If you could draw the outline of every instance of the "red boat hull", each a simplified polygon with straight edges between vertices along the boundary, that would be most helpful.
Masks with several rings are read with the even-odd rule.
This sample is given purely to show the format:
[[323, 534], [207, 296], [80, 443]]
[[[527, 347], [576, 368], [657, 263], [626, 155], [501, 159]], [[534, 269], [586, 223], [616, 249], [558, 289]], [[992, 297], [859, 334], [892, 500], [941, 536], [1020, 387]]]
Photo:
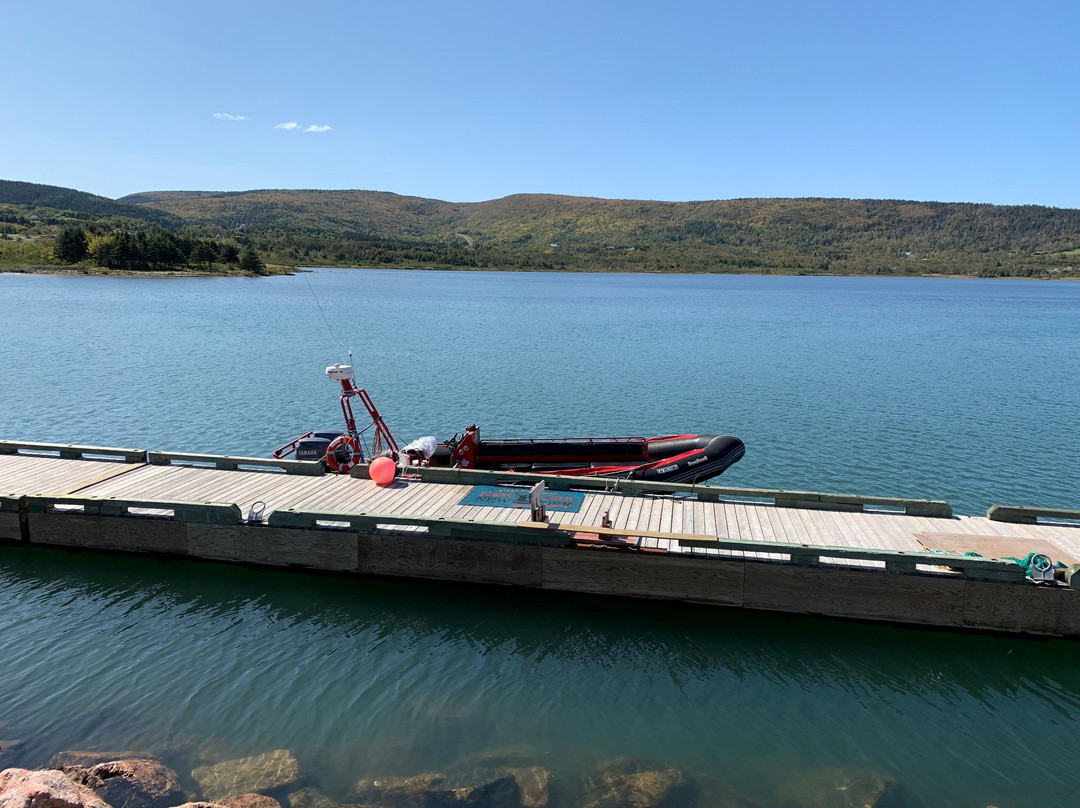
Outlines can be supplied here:
[[470, 427], [462, 439], [442, 446], [432, 459], [432, 465], [458, 465], [462, 467], [577, 476], [615, 476], [663, 482], [695, 483], [721, 474], [745, 454], [743, 441], [733, 436], [699, 435], [664, 436], [653, 438], [631, 437], [499, 440], [481, 440], [476, 427]]

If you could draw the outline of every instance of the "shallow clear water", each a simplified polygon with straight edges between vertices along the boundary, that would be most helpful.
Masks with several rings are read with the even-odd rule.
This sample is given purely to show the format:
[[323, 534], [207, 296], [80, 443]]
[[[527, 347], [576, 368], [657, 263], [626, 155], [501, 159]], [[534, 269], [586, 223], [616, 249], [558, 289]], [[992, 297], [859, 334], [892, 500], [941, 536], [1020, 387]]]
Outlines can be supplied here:
[[[747, 456], [717, 481], [726, 484], [941, 498], [972, 514], [995, 502], [1077, 508], [1080, 488], [1080, 284], [942, 280], [460, 273], [341, 270], [270, 279], [115, 279], [0, 276], [0, 437], [262, 456], [308, 427], [337, 426], [336, 394], [320, 371], [351, 345], [361, 381], [400, 436], [448, 435], [476, 421], [489, 436], [726, 431], [747, 441]], [[768, 802], [778, 772], [805, 766], [865, 767], [897, 777], [928, 805], [1071, 805], [1073, 764], [1080, 751], [1080, 644], [980, 637], [652, 604], [248, 570], [216, 565], [0, 547], [0, 737], [23, 737], [29, 758], [78, 745], [161, 748], [189, 735], [218, 738], [223, 752], [237, 757], [284, 746], [294, 751], [322, 789], [339, 798], [361, 776], [417, 773], [492, 748], [526, 745], [564, 780], [600, 758], [623, 754], [665, 759]]]

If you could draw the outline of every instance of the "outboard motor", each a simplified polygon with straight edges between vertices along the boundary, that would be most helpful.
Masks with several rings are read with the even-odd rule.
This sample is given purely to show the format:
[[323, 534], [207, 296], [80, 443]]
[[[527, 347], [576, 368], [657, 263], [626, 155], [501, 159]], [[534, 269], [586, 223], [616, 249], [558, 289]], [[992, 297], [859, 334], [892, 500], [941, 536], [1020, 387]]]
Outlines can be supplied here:
[[296, 445], [295, 456], [297, 460], [319, 461], [325, 456], [330, 443], [342, 434], [339, 430], [327, 430], [325, 431], [316, 431], [309, 437], [299, 440]]

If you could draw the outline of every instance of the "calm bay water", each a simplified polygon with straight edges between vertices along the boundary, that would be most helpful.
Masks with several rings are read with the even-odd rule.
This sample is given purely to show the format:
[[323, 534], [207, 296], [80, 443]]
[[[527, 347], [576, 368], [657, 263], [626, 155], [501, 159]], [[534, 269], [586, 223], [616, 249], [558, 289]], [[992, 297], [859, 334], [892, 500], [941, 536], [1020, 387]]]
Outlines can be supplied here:
[[[1080, 284], [1009, 281], [463, 273], [337, 270], [273, 279], [130, 279], [0, 276], [0, 437], [262, 456], [303, 430], [338, 425], [335, 390], [321, 372], [351, 346], [359, 378], [399, 436], [449, 435], [476, 421], [487, 435], [650, 434], [685, 430], [736, 434], [747, 443], [747, 456], [720, 479], [723, 484], [946, 499], [962, 513], [979, 513], [992, 503], [1080, 507]], [[768, 803], [779, 771], [826, 766], [869, 768], [898, 778], [927, 805], [1072, 805], [1074, 761], [1080, 752], [1080, 644], [946, 634], [709, 610], [380, 581], [342, 580], [174, 561], [119, 560], [36, 549], [0, 548], [0, 737], [24, 737], [29, 758], [76, 745], [160, 748], [192, 736], [217, 739], [224, 753], [239, 757], [285, 746], [294, 751], [322, 789], [339, 798], [358, 777], [426, 771], [492, 748], [527, 745], [564, 781], [599, 758], [625, 754], [669, 760]]]

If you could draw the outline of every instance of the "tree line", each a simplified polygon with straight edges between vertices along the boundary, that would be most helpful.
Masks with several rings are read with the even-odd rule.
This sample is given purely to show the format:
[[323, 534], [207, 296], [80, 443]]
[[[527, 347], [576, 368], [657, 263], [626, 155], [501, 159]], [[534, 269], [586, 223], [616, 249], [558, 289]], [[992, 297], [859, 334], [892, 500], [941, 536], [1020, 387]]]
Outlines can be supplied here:
[[258, 253], [249, 245], [242, 250], [235, 243], [196, 238], [161, 230], [155, 232], [119, 230], [107, 233], [70, 226], [59, 233], [53, 251], [53, 258], [63, 264], [77, 264], [89, 259], [97, 266], [128, 271], [161, 271], [190, 269], [211, 271], [215, 263], [235, 266], [241, 271], [266, 275], [266, 267]]

